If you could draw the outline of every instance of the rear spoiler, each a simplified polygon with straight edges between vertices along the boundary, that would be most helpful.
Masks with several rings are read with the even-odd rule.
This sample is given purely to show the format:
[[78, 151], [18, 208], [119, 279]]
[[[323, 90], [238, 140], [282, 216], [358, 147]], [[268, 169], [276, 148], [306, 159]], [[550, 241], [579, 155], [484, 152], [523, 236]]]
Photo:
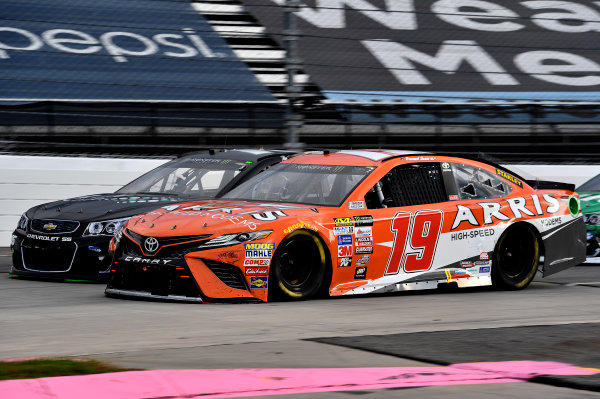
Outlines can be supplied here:
[[525, 180], [527, 184], [537, 190], [550, 189], [557, 189], [562, 190], [575, 191], [575, 184], [559, 182], [550, 181], [534, 180]]

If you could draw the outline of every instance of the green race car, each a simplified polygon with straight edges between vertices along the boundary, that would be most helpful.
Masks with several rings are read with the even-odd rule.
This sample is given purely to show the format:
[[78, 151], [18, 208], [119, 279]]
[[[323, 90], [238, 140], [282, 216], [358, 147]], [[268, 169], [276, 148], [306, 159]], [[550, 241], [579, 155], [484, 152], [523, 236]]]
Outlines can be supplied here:
[[600, 173], [579, 187], [577, 190], [580, 196], [582, 209], [584, 220], [587, 226], [587, 253], [588, 257], [595, 257], [600, 256]]

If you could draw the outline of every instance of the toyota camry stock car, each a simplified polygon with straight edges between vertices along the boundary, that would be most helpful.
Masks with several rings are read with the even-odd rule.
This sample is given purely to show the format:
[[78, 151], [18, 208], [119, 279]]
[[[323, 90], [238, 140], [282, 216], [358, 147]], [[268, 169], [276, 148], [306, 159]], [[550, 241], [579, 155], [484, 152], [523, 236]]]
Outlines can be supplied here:
[[[381, 150], [331, 152], [307, 153], [282, 162], [235, 188], [218, 200], [172, 204], [131, 219], [111, 244], [114, 255], [106, 295], [201, 302], [264, 301], [275, 299], [302, 299], [325, 293], [333, 296], [434, 288], [448, 283], [463, 287], [492, 285], [505, 289], [522, 289], [531, 282], [539, 266], [546, 277], [585, 260], [585, 228], [574, 187], [568, 184], [551, 182], [528, 182], [500, 166], [462, 158]], [[543, 266], [537, 264], [544, 254]]]
[[126, 185], [114, 193], [91, 195], [52, 202], [34, 207], [23, 213], [12, 236], [13, 264], [9, 276], [65, 280], [86, 280], [107, 281], [111, 258], [107, 256], [109, 241], [131, 215], [152, 210], [161, 205], [193, 199], [212, 198], [218, 197], [250, 177], [264, 170], [294, 153], [287, 151], [249, 150], [211, 151], [189, 154], [162, 165]]

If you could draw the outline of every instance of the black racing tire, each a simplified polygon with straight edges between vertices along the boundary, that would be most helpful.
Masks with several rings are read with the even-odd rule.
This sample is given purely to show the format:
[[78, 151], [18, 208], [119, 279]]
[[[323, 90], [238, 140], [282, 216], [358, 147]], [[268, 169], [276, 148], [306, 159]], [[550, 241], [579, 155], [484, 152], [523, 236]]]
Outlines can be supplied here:
[[302, 300], [310, 298], [320, 292], [327, 275], [327, 252], [324, 245], [318, 236], [305, 230], [296, 230], [287, 236], [279, 245], [274, 254], [269, 274], [269, 300]]
[[521, 223], [509, 227], [502, 235], [498, 241], [494, 249], [491, 275], [493, 287], [504, 290], [517, 290], [526, 288], [534, 278], [538, 267], [540, 254], [540, 241], [533, 227]]

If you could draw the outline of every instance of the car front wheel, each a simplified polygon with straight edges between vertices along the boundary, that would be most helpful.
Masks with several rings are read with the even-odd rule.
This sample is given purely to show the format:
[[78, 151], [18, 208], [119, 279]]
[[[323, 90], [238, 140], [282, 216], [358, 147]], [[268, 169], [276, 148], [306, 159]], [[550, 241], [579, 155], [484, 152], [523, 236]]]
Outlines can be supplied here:
[[319, 292], [324, 282], [326, 274], [326, 252], [323, 244], [317, 236], [305, 230], [296, 230], [284, 239], [277, 248], [271, 266], [269, 276], [269, 299], [292, 300], [300, 300], [310, 298]]

